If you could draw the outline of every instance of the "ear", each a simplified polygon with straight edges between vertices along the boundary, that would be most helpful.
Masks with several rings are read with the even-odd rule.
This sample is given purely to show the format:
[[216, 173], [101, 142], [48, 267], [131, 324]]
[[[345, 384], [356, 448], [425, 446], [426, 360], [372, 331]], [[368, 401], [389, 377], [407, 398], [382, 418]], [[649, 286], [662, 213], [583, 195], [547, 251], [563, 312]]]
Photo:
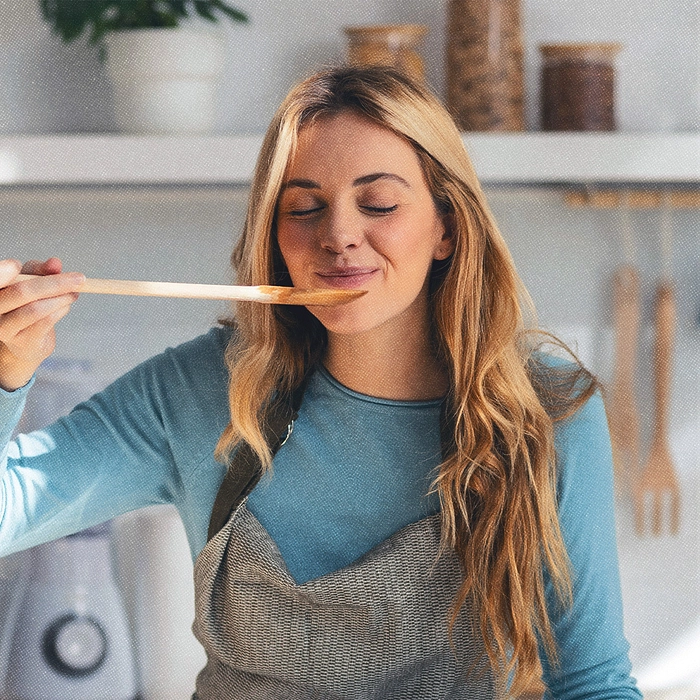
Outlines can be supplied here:
[[435, 248], [433, 258], [436, 260], [444, 260], [451, 256], [455, 249], [454, 218], [452, 214], [446, 214], [441, 217], [440, 227], [441, 229], [441, 237]]

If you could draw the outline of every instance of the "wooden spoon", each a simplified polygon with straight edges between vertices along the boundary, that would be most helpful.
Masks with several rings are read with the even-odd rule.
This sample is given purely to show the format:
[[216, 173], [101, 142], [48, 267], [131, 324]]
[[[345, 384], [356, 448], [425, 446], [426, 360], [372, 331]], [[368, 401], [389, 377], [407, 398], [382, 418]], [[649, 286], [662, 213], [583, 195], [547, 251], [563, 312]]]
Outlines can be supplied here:
[[612, 443], [616, 485], [619, 491], [631, 492], [633, 484], [638, 475], [640, 465], [639, 414], [635, 393], [635, 375], [636, 353], [641, 312], [640, 303], [640, 283], [638, 271], [631, 265], [621, 265], [613, 277], [613, 292], [615, 339], [615, 352], [613, 382], [611, 387], [608, 420]]
[[[146, 296], [209, 299], [223, 299], [241, 301], [253, 301], [272, 304], [332, 306], [346, 303], [366, 294], [366, 290], [322, 289], [302, 289], [291, 287], [263, 285], [253, 286], [218, 285], [103, 279], [86, 279], [85, 283], [77, 290], [81, 293], [87, 293]], [[34, 278], [38, 275], [19, 274], [15, 281], [20, 281]]]
[[654, 362], [654, 417], [652, 441], [648, 458], [635, 486], [635, 520], [637, 532], [642, 535], [645, 530], [647, 496], [651, 501], [651, 528], [654, 535], [661, 534], [665, 501], [670, 501], [669, 517], [671, 533], [676, 534], [679, 528], [680, 510], [680, 488], [670, 452], [668, 435], [673, 339], [675, 329], [676, 313], [674, 294], [672, 282], [665, 280], [658, 285], [656, 295], [655, 317]]

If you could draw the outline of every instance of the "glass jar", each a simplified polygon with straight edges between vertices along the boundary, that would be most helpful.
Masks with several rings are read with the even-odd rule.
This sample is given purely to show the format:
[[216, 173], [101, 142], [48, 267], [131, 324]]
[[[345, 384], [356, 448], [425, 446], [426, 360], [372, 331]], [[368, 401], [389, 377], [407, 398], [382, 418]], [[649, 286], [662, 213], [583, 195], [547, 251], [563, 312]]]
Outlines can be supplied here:
[[614, 58], [623, 46], [616, 43], [573, 43], [569, 44], [546, 44], [539, 47], [543, 58], [541, 76], [541, 121], [543, 131], [611, 131], [616, 129], [615, 110], [615, 75]]
[[391, 66], [401, 71], [417, 82], [424, 82], [425, 74], [423, 61], [417, 50], [428, 30], [427, 26], [414, 24], [404, 24], [402, 25], [377, 25], [349, 27], [344, 30], [349, 42], [348, 59], [351, 64], [368, 66], [377, 65]]
[[520, 0], [450, 0], [448, 8], [447, 35], [447, 105], [460, 129], [467, 131], [520, 131], [525, 129], [523, 102], [524, 82], [523, 49]]

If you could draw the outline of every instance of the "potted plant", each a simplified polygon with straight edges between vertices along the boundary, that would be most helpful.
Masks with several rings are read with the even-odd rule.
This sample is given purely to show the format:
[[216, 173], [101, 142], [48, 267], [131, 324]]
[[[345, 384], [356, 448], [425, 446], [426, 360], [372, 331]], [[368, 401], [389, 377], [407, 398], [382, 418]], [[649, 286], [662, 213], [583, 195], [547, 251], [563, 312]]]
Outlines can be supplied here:
[[65, 42], [69, 42], [87, 32], [90, 41], [98, 45], [113, 86], [116, 120], [119, 130], [128, 133], [204, 133], [210, 130], [214, 121], [216, 80], [223, 66], [224, 48], [221, 36], [188, 23], [182, 27], [183, 20], [199, 17], [215, 24], [222, 16], [236, 22], [247, 22], [247, 15], [222, 0], [40, 0], [43, 15]]

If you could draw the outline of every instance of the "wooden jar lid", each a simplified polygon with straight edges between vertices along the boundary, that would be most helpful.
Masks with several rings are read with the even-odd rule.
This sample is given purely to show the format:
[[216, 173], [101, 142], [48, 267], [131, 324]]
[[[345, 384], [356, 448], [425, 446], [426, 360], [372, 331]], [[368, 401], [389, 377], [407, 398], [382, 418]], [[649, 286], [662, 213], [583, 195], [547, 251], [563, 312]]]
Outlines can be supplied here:
[[394, 44], [414, 43], [423, 38], [428, 33], [428, 28], [426, 25], [414, 24], [387, 24], [385, 25], [371, 25], [363, 26], [347, 27], [343, 30], [350, 40], [354, 42], [386, 42]]
[[614, 58], [623, 48], [623, 44], [612, 42], [580, 43], [540, 44], [539, 49], [545, 60], [558, 61], [600, 61], [611, 62]]

